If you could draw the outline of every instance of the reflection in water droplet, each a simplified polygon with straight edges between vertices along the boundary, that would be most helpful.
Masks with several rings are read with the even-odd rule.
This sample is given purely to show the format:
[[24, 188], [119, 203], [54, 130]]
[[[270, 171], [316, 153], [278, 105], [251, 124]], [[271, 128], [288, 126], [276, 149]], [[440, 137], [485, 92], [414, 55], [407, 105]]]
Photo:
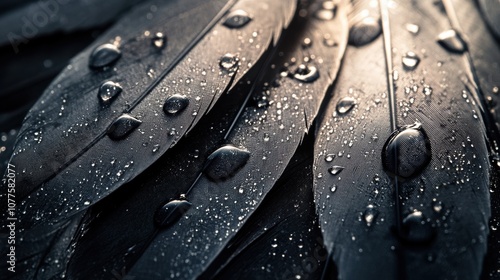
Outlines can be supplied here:
[[418, 65], [420, 61], [420, 58], [413, 52], [409, 51], [402, 57], [402, 61], [404, 69], [409, 70], [414, 70]]
[[163, 109], [164, 112], [169, 115], [174, 115], [179, 113], [186, 109], [186, 108], [189, 104], [189, 99], [185, 96], [177, 94], [176, 94], [167, 98], [164, 104]]
[[244, 26], [249, 22], [252, 20], [252, 19], [246, 11], [240, 9], [238, 10], [232, 11], [227, 17], [223, 24], [228, 27], [231, 28], [240, 28]]
[[419, 122], [415, 124], [403, 127], [392, 134], [384, 146], [382, 158], [384, 167], [389, 174], [394, 176], [395, 175], [401, 178], [410, 178], [421, 173], [429, 163], [431, 159], [431, 147], [429, 139]]
[[367, 44], [371, 42], [377, 38], [381, 33], [382, 29], [380, 24], [378, 20], [372, 17], [365, 17], [364, 19], [357, 23], [352, 26], [349, 32], [349, 44], [356, 46], [362, 46]]
[[438, 34], [438, 43], [442, 46], [449, 51], [457, 53], [462, 53], [467, 50], [467, 45], [463, 39], [455, 30], [451, 29]]
[[355, 99], [351, 97], [345, 97], [338, 101], [338, 102], [336, 106], [336, 110], [338, 114], [345, 114], [349, 112], [349, 111], [353, 109], [356, 103]]
[[443, 204], [442, 202], [435, 199], [433, 199], [432, 206], [433, 209], [436, 213], [440, 213], [441, 212], [443, 208]]
[[123, 115], [116, 119], [110, 127], [108, 128], [107, 133], [110, 138], [114, 140], [118, 140], [124, 138], [139, 126], [142, 122], [139, 120], [127, 114], [123, 114]]
[[430, 85], [425, 85], [423, 89], [423, 91], [424, 95], [429, 96], [431, 95], [433, 91], [432, 87], [428, 86]]
[[152, 41], [153, 46], [154, 46], [159, 49], [161, 49], [165, 47], [166, 40], [166, 36], [164, 36], [164, 34], [160, 32], [157, 32], [153, 38]]
[[407, 23], [405, 26], [407, 31], [411, 33], [417, 35], [420, 29], [420, 27], [418, 25], [410, 23]]
[[341, 166], [333, 166], [328, 169], [328, 170], [331, 175], [336, 175], [340, 173], [345, 168]]
[[239, 61], [238, 57], [232, 54], [228, 53], [227, 52], [220, 60], [220, 67], [225, 70], [231, 72], [236, 71], [236, 70], [238, 67]]
[[204, 167], [204, 172], [211, 180], [216, 181], [222, 181], [227, 179], [235, 175], [247, 162], [250, 157], [250, 153], [246, 150], [234, 147], [235, 146], [227, 145], [218, 149], [209, 156], [206, 163]]
[[337, 189], [337, 186], [335, 185], [333, 185], [330, 189], [330, 190], [333, 194]]
[[95, 48], [91, 54], [89, 60], [89, 66], [92, 68], [102, 68], [106, 66], [110, 65], [120, 58], [121, 54], [120, 50], [114, 45], [110, 44], [104, 44]]
[[100, 101], [105, 104], [108, 104], [122, 92], [122, 87], [117, 83], [111, 81], [107, 81], [101, 85], [98, 92], [98, 96]]
[[295, 75], [294, 73], [294, 78], [299, 81], [303, 82], [308, 83], [312, 82], [319, 78], [319, 72], [316, 67], [312, 66], [307, 66], [303, 64], [301, 64], [297, 69]]
[[308, 48], [312, 46], [312, 40], [310, 38], [306, 37], [307, 38], [304, 38], [302, 45], [303, 48]]
[[192, 205], [191, 203], [185, 200], [174, 200], [167, 203], [157, 210], [154, 215], [154, 221], [156, 226], [160, 228], [166, 228], [177, 222], [190, 208]]
[[435, 235], [435, 230], [420, 211], [414, 211], [414, 212], [405, 217], [402, 222], [403, 232], [401, 237], [406, 241], [413, 243], [418, 243], [418, 244], [431, 242]]
[[325, 157], [325, 161], [328, 162], [332, 162], [335, 157], [335, 154], [327, 154]]
[[376, 210], [374, 206], [370, 204], [367, 207], [363, 213], [363, 219], [368, 227], [372, 227], [371, 226], [375, 221], [379, 213], [378, 210]]

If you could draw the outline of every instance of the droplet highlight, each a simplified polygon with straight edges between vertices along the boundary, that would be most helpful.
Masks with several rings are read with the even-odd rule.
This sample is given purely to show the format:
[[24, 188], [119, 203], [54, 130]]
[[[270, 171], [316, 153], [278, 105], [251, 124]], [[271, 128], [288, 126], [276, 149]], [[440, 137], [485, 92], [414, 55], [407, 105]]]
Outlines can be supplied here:
[[223, 25], [224, 25], [230, 28], [240, 28], [244, 26], [249, 23], [252, 19], [249, 14], [246, 11], [239, 9], [238, 10], [232, 11], [227, 17], [223, 23]]
[[447, 50], [451, 52], [458, 53], [462, 53], [467, 50], [467, 45], [461, 36], [455, 30], [451, 29], [443, 32], [438, 35], [438, 39], [437, 40], [439, 44]]
[[192, 204], [186, 200], [172, 200], [164, 205], [155, 212], [154, 217], [154, 221], [156, 226], [160, 228], [167, 228], [175, 223], [191, 208]]
[[220, 62], [219, 64], [222, 69], [227, 71], [229, 72], [233, 72], [237, 70], [239, 64], [239, 60], [237, 56], [236, 56], [232, 54], [228, 53], [221, 57]]
[[162, 32], [157, 32], [153, 38], [152, 41], [153, 46], [158, 49], [162, 49], [165, 47], [167, 38], [166, 37]]
[[317, 68], [313, 66], [307, 66], [303, 64], [301, 64], [297, 69], [294, 75], [294, 78], [300, 82], [309, 83], [313, 82], [319, 78], [319, 72]]
[[420, 58], [413, 52], [409, 51], [402, 57], [402, 63], [405, 70], [413, 70], [417, 67], [420, 62]]
[[429, 138], [423, 129], [420, 123], [415, 124], [403, 127], [392, 134], [384, 146], [382, 158], [384, 167], [389, 174], [401, 178], [411, 178], [421, 173], [429, 163], [431, 159], [431, 147]]
[[111, 81], [107, 81], [100, 86], [98, 93], [98, 97], [100, 101], [104, 104], [108, 104], [112, 102], [122, 91], [122, 87], [117, 83]]
[[176, 94], [167, 98], [163, 106], [163, 111], [168, 115], [174, 115], [178, 114], [186, 109], [186, 108], [189, 104], [189, 99], [185, 96], [177, 94]]
[[317, 19], [324, 20], [330, 20], [334, 19], [336, 15], [337, 7], [336, 3], [333, 2], [335, 1], [324, 1], [322, 4], [321, 8], [316, 11], [314, 15]]
[[356, 103], [355, 99], [351, 97], [345, 97], [338, 101], [338, 102], [336, 106], [336, 112], [341, 115], [343, 115], [347, 113], [353, 109]]
[[358, 22], [352, 26], [349, 32], [349, 44], [356, 46], [362, 46], [367, 44], [373, 41], [381, 34], [382, 30], [379, 20], [372, 17], [365, 17], [364, 19]]
[[214, 181], [223, 181], [228, 179], [234, 176], [247, 162], [250, 157], [250, 152], [246, 150], [229, 145], [227, 145], [218, 149], [209, 156], [206, 163], [204, 168], [204, 172], [207, 176], [209, 178]]
[[379, 213], [378, 210], [375, 209], [374, 205], [370, 204], [371, 205], [368, 205], [362, 215], [362, 217], [364, 221], [368, 227], [371, 227], [375, 221]]
[[418, 244], [427, 243], [431, 242], [434, 238], [436, 233], [434, 228], [432, 226], [426, 219], [422, 212], [418, 211], [415, 211], [405, 217], [402, 222], [402, 237], [405, 241]]
[[128, 114], [123, 114], [123, 115], [116, 119], [110, 127], [108, 128], [107, 133], [110, 138], [114, 140], [119, 140], [124, 138], [137, 128], [142, 122], [139, 120], [133, 117]]
[[117, 61], [121, 56], [121, 52], [115, 45], [111, 44], [104, 44], [95, 48], [92, 52], [89, 59], [89, 67], [96, 69], [102, 68], [110, 65]]
[[331, 175], [337, 175], [343, 171], [345, 167], [339, 166], [333, 166], [329, 168], [328, 171]]

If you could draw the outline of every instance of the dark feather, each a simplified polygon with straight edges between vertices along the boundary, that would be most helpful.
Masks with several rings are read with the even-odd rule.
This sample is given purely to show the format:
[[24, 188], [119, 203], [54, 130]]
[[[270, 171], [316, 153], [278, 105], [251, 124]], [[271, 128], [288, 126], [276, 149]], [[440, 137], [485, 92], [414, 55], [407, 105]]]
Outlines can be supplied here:
[[[326, 246], [338, 267], [339, 279], [433, 279], [437, 275], [444, 279], [477, 279], [480, 275], [483, 258], [486, 252], [486, 240], [490, 215], [489, 192], [490, 164], [488, 158], [487, 130], [480, 109], [482, 105], [467, 73], [470, 66], [457, 51], [444, 42], [438, 43], [435, 38], [443, 31], [450, 29], [449, 14], [443, 13], [441, 7], [425, 1], [399, 2], [382, 9], [382, 22], [384, 34], [368, 45], [348, 48], [344, 65], [335, 89], [335, 94], [321, 123], [316, 145], [317, 156], [315, 160], [316, 178], [315, 195], [319, 217]], [[396, 128], [400, 130], [401, 144], [394, 155], [387, 142]], [[406, 140], [403, 128], [416, 122], [421, 123], [421, 130], [407, 127], [406, 132], [413, 136]], [[356, 104], [349, 109], [345, 105], [353, 102], [345, 97], [353, 98]], [[395, 94], [391, 96], [392, 86]]]
[[[96, 43], [75, 59], [71, 68], [60, 75], [33, 109], [26, 120], [12, 161], [17, 164], [33, 166], [28, 176], [21, 178], [21, 185], [28, 187], [19, 191], [27, 211], [22, 221], [25, 228], [36, 222], [29, 210], [37, 208], [44, 221], [56, 222], [88, 207], [137, 175], [153, 162], [190, 129], [231, 85], [234, 80], [239, 80], [244, 74], [277, 39], [280, 32], [291, 19], [294, 9], [293, 2], [281, 2], [269, 10], [282, 11], [283, 16], [255, 18], [240, 30], [228, 28], [219, 24], [210, 30], [211, 25], [218, 23], [231, 1], [202, 2], [171, 1], [157, 6], [159, 17], [147, 18], [151, 4], [137, 8]], [[114, 37], [114, 42], [121, 45], [123, 56], [112, 69], [108, 67], [101, 72], [88, 68], [89, 58], [95, 47], [109, 40]], [[121, 83], [124, 92], [109, 104], [102, 104], [97, 97], [98, 88], [105, 79]], [[190, 100], [186, 109], [178, 114], [165, 115], [161, 107], [167, 98], [174, 94], [184, 95]], [[218, 62], [226, 52], [239, 53], [241, 61], [238, 73], [228, 73], [219, 69]], [[112, 132], [107, 128], [124, 113], [131, 114], [142, 122], [138, 131], [131, 132], [125, 123], [119, 124], [119, 130]], [[176, 25], [175, 29], [165, 32], [168, 37], [165, 49], [159, 51], [144, 30], [161, 31], [170, 25]], [[246, 9], [252, 14], [266, 13], [265, 7], [256, 5], [249, 7], [244, 0], [233, 7]], [[40, 196], [60, 197], [48, 206], [43, 200], [36, 198]], [[240, 50], [241, 40], [254, 40], [254, 46]], [[68, 184], [69, 179], [72, 183], [72, 192], [62, 192]], [[34, 141], [33, 133], [41, 133], [43, 140]], [[97, 56], [109, 62], [115, 58], [101, 54]], [[137, 123], [129, 128], [134, 129], [140, 123], [132, 118], [130, 124]], [[255, 39], [252, 34], [255, 28], [261, 32]], [[95, 170], [94, 174], [89, 175], [87, 168]], [[208, 47], [216, 51], [205, 54]], [[123, 36], [123, 30], [129, 30], [127, 34]], [[192, 21], [192, 16], [197, 18], [196, 23]], [[209, 31], [210, 35], [202, 37]]]

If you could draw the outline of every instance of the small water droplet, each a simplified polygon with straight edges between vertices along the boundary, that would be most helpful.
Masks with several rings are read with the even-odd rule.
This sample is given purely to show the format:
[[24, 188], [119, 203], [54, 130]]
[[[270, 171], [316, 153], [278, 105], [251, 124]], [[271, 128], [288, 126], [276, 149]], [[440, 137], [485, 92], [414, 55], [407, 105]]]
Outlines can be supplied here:
[[155, 212], [154, 217], [154, 221], [156, 226], [160, 228], [166, 228], [177, 222], [191, 207], [192, 205], [191, 203], [185, 200], [172, 200], [164, 205]]
[[431, 242], [435, 235], [435, 229], [431, 225], [431, 224], [426, 221], [425, 217], [422, 212], [418, 211], [414, 211], [414, 212], [405, 217], [402, 222], [403, 230], [402, 234], [402, 238], [408, 242], [421, 244], [422, 243], [426, 243]]
[[312, 66], [307, 66], [303, 64], [301, 64], [297, 69], [294, 75], [294, 78], [299, 81], [306, 83], [310, 83], [314, 81], [319, 78], [319, 72], [316, 67]]
[[418, 25], [410, 23], [407, 23], [405, 26], [407, 31], [415, 35], [419, 33], [420, 27]]
[[92, 52], [89, 59], [89, 67], [96, 69], [105, 67], [110, 65], [119, 59], [121, 55], [120, 51], [115, 45], [111, 44], [104, 44], [95, 48]]
[[455, 30], [451, 29], [443, 32], [438, 35], [438, 43], [443, 47], [449, 51], [457, 53], [462, 53], [467, 50], [467, 45], [461, 36]]
[[228, 15], [223, 24], [228, 27], [231, 28], [240, 28], [244, 26], [252, 20], [252, 19], [246, 11], [239, 9], [234, 11], [233, 11]]
[[429, 138], [419, 123], [403, 127], [392, 134], [384, 145], [382, 158], [384, 167], [389, 174], [398, 176], [402, 178], [410, 178], [422, 172], [431, 160], [431, 148]]
[[333, 185], [330, 189], [330, 190], [333, 194], [337, 189], [337, 186], [335, 185]]
[[335, 154], [327, 154], [325, 157], [325, 161], [328, 162], [332, 162], [334, 160], [335, 156]]
[[209, 156], [206, 163], [204, 167], [204, 172], [211, 180], [216, 181], [222, 181], [227, 179], [235, 175], [247, 162], [250, 157], [250, 153], [246, 150], [235, 147], [230, 145], [226, 145], [218, 149]]
[[431, 95], [433, 91], [432, 87], [428, 86], [430, 85], [425, 85], [423, 89], [423, 91], [424, 95], [429, 96]]
[[170, 115], [174, 115], [179, 113], [186, 109], [186, 108], [189, 104], [189, 99], [185, 96], [177, 94], [176, 94], [167, 98], [164, 104], [163, 109], [164, 113]]
[[101, 85], [98, 92], [98, 96], [100, 101], [105, 104], [108, 104], [116, 98], [122, 91], [122, 87], [117, 83], [111, 81], [107, 81]]
[[139, 126], [142, 122], [139, 120], [127, 114], [123, 114], [123, 115], [116, 119], [110, 127], [108, 128], [107, 133], [110, 138], [114, 140], [118, 140], [124, 138]]
[[219, 63], [221, 68], [227, 71], [232, 72], [236, 71], [238, 67], [239, 63], [239, 58], [233, 54], [227, 53], [220, 59], [220, 63]]
[[375, 221], [379, 213], [378, 210], [376, 210], [374, 206], [370, 204], [367, 207], [363, 213], [363, 219], [368, 227], [372, 227], [371, 226]]
[[347, 113], [354, 108], [354, 107], [356, 103], [355, 99], [351, 97], [345, 97], [338, 101], [336, 108], [337, 113], [342, 115]]
[[334, 19], [336, 14], [337, 6], [334, 2], [335, 1], [324, 1], [322, 4], [321, 8], [319, 9], [315, 12], [315, 16], [317, 19], [324, 20], [330, 20]]
[[310, 38], [306, 37], [307, 38], [304, 38], [302, 45], [303, 48], [308, 48], [312, 46], [312, 40]]
[[443, 207], [443, 203], [440, 201], [434, 199], [432, 203], [432, 207], [433, 209], [436, 213], [440, 213], [442, 211]]
[[333, 166], [328, 169], [328, 170], [331, 175], [338, 175], [344, 168], [345, 167], [339, 166]]
[[414, 70], [418, 65], [420, 61], [420, 58], [413, 52], [409, 51], [402, 57], [402, 61], [404, 69], [409, 70]]
[[162, 49], [165, 47], [166, 39], [167, 39], [165, 35], [163, 33], [159, 32], [157, 32], [153, 38], [152, 41], [153, 46], [157, 48], [158, 49]]
[[372, 17], [365, 17], [364, 19], [358, 22], [352, 26], [349, 32], [349, 44], [356, 46], [362, 46], [368, 44], [374, 40], [380, 35], [382, 30], [380, 24], [378, 20]]

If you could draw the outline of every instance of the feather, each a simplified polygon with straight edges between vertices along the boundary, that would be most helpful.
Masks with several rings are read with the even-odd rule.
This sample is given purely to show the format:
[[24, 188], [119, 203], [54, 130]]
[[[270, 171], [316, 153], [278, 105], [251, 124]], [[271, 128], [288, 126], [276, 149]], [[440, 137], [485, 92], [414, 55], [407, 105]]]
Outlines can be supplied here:
[[[323, 96], [331, 85], [338, 69], [347, 38], [347, 26], [343, 6], [339, 5], [336, 19], [324, 21], [314, 18], [298, 18], [285, 37], [277, 54], [284, 53], [273, 58], [269, 73], [256, 74], [265, 78], [259, 82], [241, 83], [218, 103], [184, 139], [144, 173], [94, 208], [97, 213], [85, 229], [85, 235], [78, 241], [68, 272], [74, 278], [94, 277], [110, 271], [128, 271], [126, 275], [154, 278], [170, 275], [183, 278], [192, 278], [197, 276], [209, 266], [261, 202], [280, 176], [297, 148], [319, 109]], [[188, 199], [191, 206], [176, 223], [163, 225], [164, 229], [154, 229], [155, 212], [171, 200]], [[311, 58], [308, 70], [314, 66], [319, 76], [307, 83], [296, 79], [308, 79], [305, 72], [295, 73], [296, 65]], [[92, 249], [105, 245], [114, 247], [114, 252], [99, 256], [92, 266], [85, 265]], [[139, 230], [127, 235], [116, 235], [131, 226]], [[227, 153], [237, 156], [237, 160], [229, 158], [221, 160]], [[290, 77], [280, 77], [281, 73], [291, 72]], [[310, 7], [314, 11], [320, 8], [316, 3]], [[248, 99], [241, 108], [237, 106], [244, 99]], [[266, 71], [270, 68], [267, 61], [264, 65]], [[117, 231], [111, 232], [105, 228], [113, 228]], [[264, 175], [259, 170], [269, 170]], [[234, 147], [229, 149], [228, 142]]]
[[471, 66], [465, 62], [460, 46], [463, 42], [451, 30], [449, 14], [443, 13], [439, 5], [420, 1], [399, 1], [388, 6], [386, 1], [380, 1], [383, 35], [362, 46], [348, 48], [345, 62], [335, 88], [335, 93], [320, 124], [316, 141], [315, 176], [315, 198], [325, 244], [338, 268], [339, 279], [401, 279], [450, 278], [478, 279], [485, 253], [490, 213], [489, 192], [490, 164], [488, 158], [487, 130], [480, 109], [482, 105], [470, 82], [471, 76], [466, 75]]
[[[233, 6], [233, 10], [246, 10], [250, 15], [263, 14], [261, 18], [255, 18], [240, 28], [231, 28], [215, 23], [227, 21], [234, 16], [230, 13], [221, 19], [233, 2], [222, 1], [202, 2], [193, 0], [189, 2], [172, 1], [156, 5], [158, 16], [149, 21], [150, 4], [139, 6], [94, 44], [76, 58], [68, 69], [57, 78], [34, 107], [26, 119], [12, 159], [13, 163], [24, 166], [30, 166], [27, 176], [20, 177], [20, 185], [27, 187], [19, 190], [19, 196], [23, 198], [21, 208], [27, 212], [21, 219], [21, 228], [29, 228], [42, 222], [55, 223], [89, 207], [144, 170], [190, 129], [231, 86], [237, 80], [273, 46], [292, 17], [295, 7], [292, 1], [280, 2], [267, 9], [269, 5], [249, 5], [247, 1], [241, 1]], [[166, 32], [168, 39], [157, 33], [170, 25], [177, 27]], [[43, 218], [36, 221], [30, 209], [36, 209]], [[280, 11], [282, 16], [265, 17], [272, 10]], [[253, 40], [253, 46], [239, 50], [247, 40]], [[48, 204], [38, 197], [54, 197], [53, 203]], [[241, 63], [234, 57], [223, 54], [239, 52]], [[179, 107], [179, 98], [190, 100], [184, 107]], [[33, 140], [34, 133], [38, 133], [43, 136]], [[253, 37], [253, 30], [260, 32], [259, 36]], [[116, 45], [106, 43], [112, 38]], [[113, 68], [103, 64], [116, 63]], [[212, 48], [213, 52], [206, 53], [207, 48]], [[94, 170], [93, 174], [88, 173], [88, 168]], [[157, 35], [148, 35], [149, 30]], [[68, 183], [72, 190], [67, 190]]]

